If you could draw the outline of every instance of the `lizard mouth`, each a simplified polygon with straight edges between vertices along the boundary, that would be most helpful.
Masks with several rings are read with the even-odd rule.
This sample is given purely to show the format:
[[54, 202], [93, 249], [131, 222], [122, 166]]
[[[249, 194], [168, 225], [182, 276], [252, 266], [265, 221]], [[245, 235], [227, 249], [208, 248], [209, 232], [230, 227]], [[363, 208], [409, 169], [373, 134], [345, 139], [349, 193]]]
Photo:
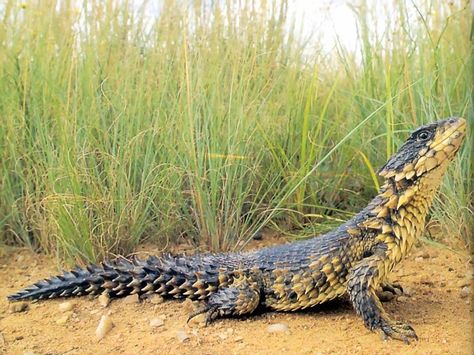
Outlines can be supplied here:
[[[453, 118], [447, 121], [447, 127], [444, 132], [439, 135], [441, 136], [436, 138], [430, 146], [429, 145], [430, 150], [439, 151], [443, 150], [451, 154], [453, 157], [461, 145], [461, 144], [465, 135], [466, 129], [466, 120], [463, 118]], [[451, 146], [455, 149], [451, 152], [452, 147], [447, 149], [445, 148]]]

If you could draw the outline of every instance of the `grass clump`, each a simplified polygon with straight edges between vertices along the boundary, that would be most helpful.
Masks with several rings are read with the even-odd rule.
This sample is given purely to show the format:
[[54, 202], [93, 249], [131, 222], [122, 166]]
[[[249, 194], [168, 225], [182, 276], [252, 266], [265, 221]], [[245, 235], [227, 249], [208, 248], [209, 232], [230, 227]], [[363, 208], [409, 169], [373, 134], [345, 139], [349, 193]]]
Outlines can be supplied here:
[[[265, 226], [273, 225], [287, 230], [311, 227], [310, 233], [323, 231], [357, 211], [378, 189], [375, 171], [405, 138], [408, 131], [422, 123], [453, 115], [467, 116], [472, 124], [471, 54], [468, 39], [470, 16], [467, 3], [437, 4], [435, 12], [429, 1], [416, 8], [399, 1], [396, 14], [382, 29], [370, 27], [378, 9], [371, 9], [363, 2], [352, 10], [358, 15], [361, 50], [359, 55], [339, 45], [330, 53], [321, 49], [310, 50], [296, 31], [285, 2], [195, 3], [187, 8], [175, 1], [164, 1], [158, 13], [150, 17], [146, 3], [139, 7], [117, 0], [89, 3], [43, 1], [20, 6], [16, 1], [8, 0], [0, 9], [0, 204], [0, 237], [2, 244], [17, 244], [47, 251], [72, 261], [100, 259], [111, 253], [126, 253], [145, 240], [164, 245], [184, 238], [213, 251], [237, 249]], [[472, 226], [472, 140], [468, 141], [446, 180], [434, 209], [433, 220], [447, 232], [469, 240]]]

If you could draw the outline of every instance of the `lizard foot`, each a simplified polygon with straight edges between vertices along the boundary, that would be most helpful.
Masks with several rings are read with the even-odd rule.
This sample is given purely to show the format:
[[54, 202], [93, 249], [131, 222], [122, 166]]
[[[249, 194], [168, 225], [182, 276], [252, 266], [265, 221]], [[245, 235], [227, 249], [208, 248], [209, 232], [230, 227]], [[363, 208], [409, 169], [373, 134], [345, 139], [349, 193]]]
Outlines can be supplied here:
[[384, 339], [390, 338], [400, 340], [406, 343], [406, 344], [410, 344], [410, 339], [418, 340], [418, 336], [416, 334], [415, 330], [408, 324], [402, 323], [404, 322], [382, 320], [380, 328], [383, 333]]
[[379, 289], [377, 292], [377, 296], [379, 297], [380, 301], [384, 302], [391, 301], [395, 296], [399, 296], [404, 294], [404, 290], [403, 290], [402, 286], [396, 283], [385, 283], [381, 284]]

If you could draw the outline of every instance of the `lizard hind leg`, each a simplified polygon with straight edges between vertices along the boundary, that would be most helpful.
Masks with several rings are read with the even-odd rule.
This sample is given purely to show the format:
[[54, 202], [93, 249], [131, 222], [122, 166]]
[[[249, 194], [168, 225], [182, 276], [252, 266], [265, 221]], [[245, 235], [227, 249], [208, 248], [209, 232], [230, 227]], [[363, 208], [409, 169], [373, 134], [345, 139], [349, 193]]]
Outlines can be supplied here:
[[206, 305], [190, 314], [188, 322], [197, 315], [205, 313], [205, 324], [207, 325], [217, 318], [219, 317], [234, 316], [238, 316], [251, 313], [257, 308], [260, 303], [261, 287], [261, 282], [255, 277], [245, 275], [241, 275], [233, 280], [233, 282], [227, 286], [219, 289], [214, 293], [210, 295], [206, 302]]

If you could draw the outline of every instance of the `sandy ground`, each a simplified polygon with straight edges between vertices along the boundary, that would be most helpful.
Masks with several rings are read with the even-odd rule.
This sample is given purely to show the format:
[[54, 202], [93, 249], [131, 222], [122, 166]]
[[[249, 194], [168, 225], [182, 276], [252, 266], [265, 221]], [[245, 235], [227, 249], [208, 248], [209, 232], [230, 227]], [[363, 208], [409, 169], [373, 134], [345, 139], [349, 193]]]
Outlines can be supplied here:
[[[137, 302], [132, 299], [115, 300], [104, 309], [96, 299], [90, 297], [56, 300], [28, 304], [28, 310], [21, 312], [13, 312], [5, 296], [39, 279], [57, 273], [57, 267], [51, 258], [34, 254], [26, 250], [10, 250], [0, 258], [0, 352], [11, 354], [137, 354], [284, 354], [392, 354], [396, 353], [419, 354], [472, 354], [472, 292], [472, 264], [466, 251], [453, 250], [425, 245], [414, 250], [408, 258], [397, 267], [392, 276], [392, 281], [399, 281], [408, 291], [409, 295], [384, 303], [386, 309], [394, 318], [410, 322], [417, 332], [420, 340], [409, 345], [394, 340], [384, 341], [380, 334], [368, 331], [352, 309], [350, 303], [344, 299], [303, 312], [289, 313], [263, 313], [242, 319], [224, 319], [205, 327], [199, 322], [186, 323], [187, 316], [195, 306], [189, 301], [167, 301], [160, 303], [147, 301]], [[101, 340], [97, 340], [95, 333], [100, 317], [107, 313], [114, 324], [111, 331]], [[270, 333], [267, 328], [273, 324], [283, 324], [288, 327], [287, 331]], [[58, 305], [65, 301], [72, 303], [73, 311], [63, 312]], [[163, 326], [151, 327], [150, 321], [156, 318], [162, 319]], [[276, 240], [266, 240], [263, 244], [273, 244]], [[252, 247], [257, 247], [263, 242], [255, 242]]]

